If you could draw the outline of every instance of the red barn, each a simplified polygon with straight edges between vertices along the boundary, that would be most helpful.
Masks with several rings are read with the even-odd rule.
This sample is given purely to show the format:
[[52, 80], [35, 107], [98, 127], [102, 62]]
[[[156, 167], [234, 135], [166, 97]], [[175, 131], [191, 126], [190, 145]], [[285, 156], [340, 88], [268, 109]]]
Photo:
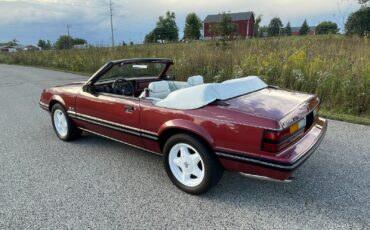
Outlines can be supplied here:
[[[231, 13], [227, 14], [229, 15], [236, 26], [236, 30], [235, 35], [240, 37], [242, 38], [246, 38], [253, 37], [254, 31], [254, 21], [255, 21], [253, 12], [241, 12], [239, 13]], [[221, 18], [221, 14], [218, 14], [214, 15], [209, 15], [204, 19], [203, 24], [204, 39], [208, 39], [217, 38], [217, 36], [213, 30], [212, 32], [212, 28], [220, 22]]]

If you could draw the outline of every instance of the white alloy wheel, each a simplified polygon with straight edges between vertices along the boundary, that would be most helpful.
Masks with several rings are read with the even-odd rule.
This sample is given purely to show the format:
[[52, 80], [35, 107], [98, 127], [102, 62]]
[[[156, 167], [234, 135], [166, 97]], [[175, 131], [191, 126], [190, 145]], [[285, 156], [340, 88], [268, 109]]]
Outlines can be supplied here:
[[203, 160], [197, 150], [191, 146], [187, 144], [183, 143], [178, 143], [171, 148], [168, 159], [171, 172], [179, 182], [186, 186], [191, 187], [195, 187], [201, 184], [204, 178], [205, 174], [205, 169], [204, 165]]
[[53, 117], [53, 119], [56, 131], [58, 132], [59, 136], [64, 137], [66, 137], [68, 132], [68, 127], [67, 120], [64, 114], [60, 109], [56, 109], [54, 112]]

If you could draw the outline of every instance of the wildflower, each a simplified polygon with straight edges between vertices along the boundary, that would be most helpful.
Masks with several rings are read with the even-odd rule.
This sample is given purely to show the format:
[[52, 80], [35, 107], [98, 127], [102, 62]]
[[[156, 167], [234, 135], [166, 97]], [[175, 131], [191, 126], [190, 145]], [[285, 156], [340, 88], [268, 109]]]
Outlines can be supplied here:
[[316, 78], [317, 84], [318, 84], [323, 81], [331, 75], [327, 72], [325, 71], [319, 71], [315, 74], [317, 75], [317, 80]]
[[292, 72], [293, 75], [298, 82], [303, 82], [305, 77], [301, 70], [299, 69], [293, 69]]
[[213, 82], [216, 83], [220, 81], [221, 77], [222, 76], [218, 74], [213, 77]]
[[213, 78], [214, 83], [220, 82], [222, 78], [223, 75], [224, 77], [224, 70], [222, 69], [218, 71], [218, 72]]
[[239, 65], [235, 65], [233, 68], [233, 72], [232, 74], [233, 78], [239, 78], [244, 76], [244, 72], [243, 71]]

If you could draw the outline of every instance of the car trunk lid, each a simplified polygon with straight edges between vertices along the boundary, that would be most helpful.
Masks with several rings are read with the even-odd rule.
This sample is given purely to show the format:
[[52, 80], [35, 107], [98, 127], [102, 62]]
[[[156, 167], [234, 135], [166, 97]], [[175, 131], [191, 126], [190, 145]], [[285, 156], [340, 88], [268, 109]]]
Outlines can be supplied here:
[[227, 104], [228, 109], [261, 117], [262, 117], [280, 122], [281, 128], [286, 128], [294, 122], [303, 118], [318, 104], [318, 98], [313, 95], [291, 91], [277, 89], [269, 87], [255, 92], [223, 101]]

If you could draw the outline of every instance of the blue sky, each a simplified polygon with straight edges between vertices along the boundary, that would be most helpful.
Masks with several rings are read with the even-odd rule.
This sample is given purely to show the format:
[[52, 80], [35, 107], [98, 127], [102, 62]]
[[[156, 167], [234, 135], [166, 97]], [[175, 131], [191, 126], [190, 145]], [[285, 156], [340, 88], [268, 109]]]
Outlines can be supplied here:
[[[134, 1], [124, 0], [112, 0], [114, 12], [114, 30], [116, 43], [132, 41], [136, 43], [142, 42], [145, 35], [154, 27], [159, 16], [164, 15], [167, 10], [176, 12], [176, 20], [179, 27], [181, 37], [184, 26], [184, 21], [188, 12], [196, 12], [203, 21], [207, 14], [216, 14], [220, 12], [236, 12], [253, 11], [257, 15], [263, 15], [262, 24], [267, 24], [272, 17], [279, 16], [285, 25], [289, 20], [292, 26], [300, 26], [305, 18], [310, 25], [315, 25], [322, 21], [329, 20], [336, 22], [341, 27], [350, 13], [359, 8], [356, 0], [266, 0], [262, 1], [248, 0], [214, 0], [210, 1], [190, 0], [138, 0]], [[0, 0], [0, 41], [4, 42], [16, 38], [22, 44], [36, 44], [39, 39], [48, 39], [54, 42], [60, 35], [67, 34], [67, 24], [70, 24], [70, 34], [74, 37], [80, 37], [85, 39], [91, 44], [98, 44], [105, 45], [111, 42], [109, 10], [109, 0]]]

